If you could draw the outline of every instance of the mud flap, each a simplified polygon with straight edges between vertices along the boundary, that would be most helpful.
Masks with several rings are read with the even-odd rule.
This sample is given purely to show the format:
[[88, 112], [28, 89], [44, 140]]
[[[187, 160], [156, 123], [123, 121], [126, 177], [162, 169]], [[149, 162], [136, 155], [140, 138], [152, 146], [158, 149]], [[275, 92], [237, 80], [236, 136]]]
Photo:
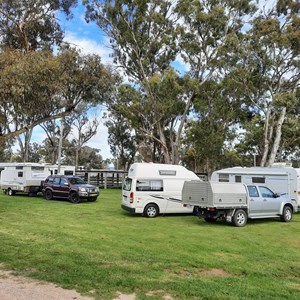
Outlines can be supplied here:
[[232, 222], [232, 218], [235, 212], [235, 209], [231, 209], [233, 210], [228, 210], [226, 214], [226, 222], [231, 223]]

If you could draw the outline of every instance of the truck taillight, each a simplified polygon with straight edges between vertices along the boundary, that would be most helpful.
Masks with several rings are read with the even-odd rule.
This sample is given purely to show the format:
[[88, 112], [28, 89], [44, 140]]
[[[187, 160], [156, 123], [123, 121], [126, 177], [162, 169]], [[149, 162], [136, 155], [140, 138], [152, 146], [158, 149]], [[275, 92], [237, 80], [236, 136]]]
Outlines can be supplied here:
[[130, 203], [132, 204], [134, 201], [134, 194], [132, 191], [130, 194]]

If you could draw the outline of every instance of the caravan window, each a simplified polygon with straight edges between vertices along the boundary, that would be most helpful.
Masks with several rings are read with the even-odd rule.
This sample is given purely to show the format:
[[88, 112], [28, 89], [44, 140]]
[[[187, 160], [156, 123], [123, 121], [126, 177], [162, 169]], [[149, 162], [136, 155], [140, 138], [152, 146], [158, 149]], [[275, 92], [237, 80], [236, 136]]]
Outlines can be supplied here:
[[18, 172], [18, 177], [23, 177], [23, 172]]
[[265, 177], [252, 177], [252, 183], [265, 183]]
[[229, 174], [219, 174], [219, 182], [229, 182]]
[[16, 170], [23, 170], [23, 166], [16, 166]]
[[235, 176], [235, 182], [240, 183], [242, 182], [241, 177], [242, 176]]
[[44, 167], [38, 166], [32, 166], [31, 169], [33, 171], [44, 171]]
[[163, 191], [163, 181], [161, 180], [147, 180], [142, 179], [144, 180], [137, 180], [136, 189], [138, 191]]

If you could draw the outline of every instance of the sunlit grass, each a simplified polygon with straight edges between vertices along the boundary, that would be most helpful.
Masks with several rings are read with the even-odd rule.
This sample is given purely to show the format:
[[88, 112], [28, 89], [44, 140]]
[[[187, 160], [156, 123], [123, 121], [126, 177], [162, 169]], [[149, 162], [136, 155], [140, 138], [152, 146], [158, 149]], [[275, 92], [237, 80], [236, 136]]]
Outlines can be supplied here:
[[172, 215], [149, 219], [136, 215], [131, 215], [120, 208], [121, 190], [102, 190], [97, 202], [74, 205], [66, 201], [47, 201], [40, 197], [16, 196], [10, 197], [0, 193], [0, 261], [2, 268], [14, 270], [16, 273], [52, 282], [66, 288], [73, 288], [84, 294], [89, 294], [98, 299], [113, 299], [118, 291], [124, 293], [136, 293], [139, 299], [162, 299], [166, 294], [176, 299], [299, 299], [300, 289], [300, 214], [295, 214], [292, 223], [281, 223], [279, 219], [250, 220], [245, 228], [236, 228], [224, 222], [209, 224], [191, 215]]

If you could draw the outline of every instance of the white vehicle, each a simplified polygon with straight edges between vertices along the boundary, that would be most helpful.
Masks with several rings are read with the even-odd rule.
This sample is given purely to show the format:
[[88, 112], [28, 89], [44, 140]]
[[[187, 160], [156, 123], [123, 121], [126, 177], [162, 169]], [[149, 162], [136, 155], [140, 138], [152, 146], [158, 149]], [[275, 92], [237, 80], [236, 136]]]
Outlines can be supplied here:
[[193, 213], [193, 207], [185, 207], [180, 201], [176, 202], [167, 199], [172, 198], [181, 199], [181, 194], [184, 181], [193, 180], [200, 180], [196, 174], [182, 166], [165, 164], [143, 163], [135, 163], [130, 166], [128, 174], [123, 183], [121, 207], [129, 212], [134, 213], [142, 214], [146, 217], [152, 218], [157, 216], [158, 214], [177, 213]]
[[2, 190], [9, 195], [13, 195], [17, 192], [22, 192], [27, 193], [30, 195], [35, 195], [41, 191], [42, 185], [42, 181], [46, 179], [50, 174], [49, 168], [42, 164], [34, 163], [10, 163], [12, 164], [7, 164], [1, 172], [0, 185]]
[[61, 165], [60, 168], [60, 172], [58, 172], [58, 165], [46, 165], [49, 169], [51, 173], [51, 175], [75, 175], [75, 166], [67, 165]]
[[300, 206], [300, 169], [289, 167], [276, 165], [272, 167], [236, 167], [224, 169], [213, 172], [211, 177], [211, 181], [218, 182], [232, 182], [250, 184], [255, 184], [264, 185], [268, 187], [276, 193], [283, 194], [285, 193], [291, 199], [297, 201], [298, 206]]
[[298, 211], [296, 200], [291, 200], [285, 195], [283, 196], [275, 193], [267, 187], [263, 185], [248, 185], [241, 183], [207, 182], [190, 181], [184, 183], [182, 194], [182, 203], [197, 208], [197, 215], [203, 218], [208, 222], [214, 222], [220, 218], [224, 218], [228, 222], [232, 223], [234, 226], [241, 227], [246, 225], [248, 219], [278, 217], [284, 222], [288, 222], [292, 220], [292, 214]]

